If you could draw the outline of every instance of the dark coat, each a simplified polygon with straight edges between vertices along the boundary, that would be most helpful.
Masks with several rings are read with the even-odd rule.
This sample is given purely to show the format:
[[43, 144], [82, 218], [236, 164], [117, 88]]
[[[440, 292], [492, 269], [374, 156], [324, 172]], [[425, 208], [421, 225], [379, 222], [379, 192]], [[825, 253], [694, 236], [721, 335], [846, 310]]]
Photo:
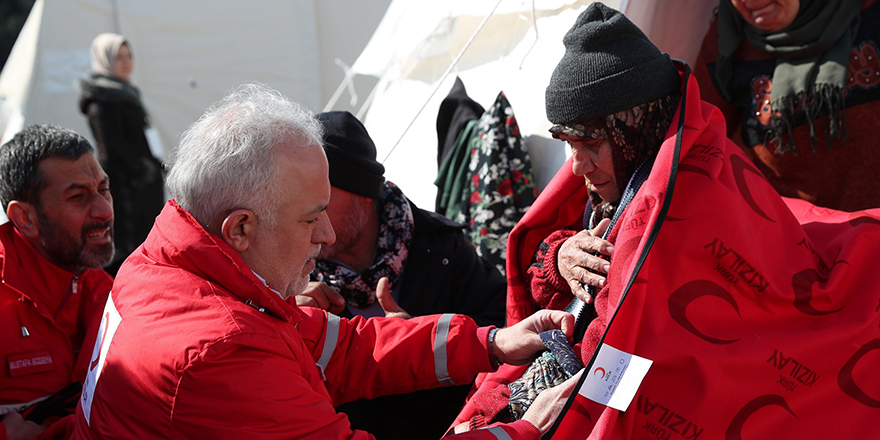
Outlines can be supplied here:
[[465, 225], [450, 220], [436, 213], [420, 209], [410, 201], [414, 219], [414, 236], [400, 281], [395, 289], [399, 291], [398, 304], [413, 316], [440, 313], [456, 313], [469, 315], [481, 326], [491, 325], [502, 326], [504, 322], [506, 297], [506, 280], [488, 261], [478, 256], [474, 247], [464, 234]]
[[144, 241], [164, 203], [163, 174], [161, 162], [152, 155], [144, 133], [147, 123], [146, 114], [141, 104], [138, 90], [130, 85], [108, 76], [93, 74], [81, 81], [80, 111], [86, 115], [92, 133], [95, 139], [99, 161], [109, 177], [114, 210], [114, 244], [117, 252], [111, 267], [115, 267]]
[[[492, 325], [503, 326], [506, 301], [506, 280], [491, 263], [477, 255], [474, 247], [464, 235], [464, 225], [452, 221], [436, 213], [420, 209], [410, 202], [414, 219], [414, 237], [397, 290], [399, 306], [413, 316], [441, 313], [456, 313], [469, 315], [481, 326]], [[338, 410], [347, 414], [354, 429], [366, 430], [380, 439], [440, 438], [458, 414], [470, 389], [470, 384], [384, 397], [370, 400], [363, 399], [339, 406]]]

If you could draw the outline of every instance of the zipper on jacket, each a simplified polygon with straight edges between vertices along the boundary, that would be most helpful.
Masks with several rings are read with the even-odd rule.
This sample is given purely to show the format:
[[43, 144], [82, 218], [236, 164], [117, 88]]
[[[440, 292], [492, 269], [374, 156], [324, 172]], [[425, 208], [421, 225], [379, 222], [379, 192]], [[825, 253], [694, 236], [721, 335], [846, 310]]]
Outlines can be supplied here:
[[[25, 317], [30, 313], [23, 310], [26, 308], [35, 310], [41, 316], [45, 319], [50, 321], [50, 331], [58, 332], [66, 337], [60, 338], [71, 353], [76, 353], [67, 334], [60, 329], [55, 321], [54, 317], [50, 317], [45, 310], [37, 307], [30, 298], [26, 296], [24, 292], [7, 283], [4, 277], [0, 282], [14, 292], [20, 294], [19, 303], [19, 308], [18, 312], [22, 338], [29, 337], [31, 334], [25, 323]], [[73, 287], [75, 286], [80, 276], [74, 275]], [[55, 314], [61, 310], [61, 306]], [[26, 302], [31, 304], [27, 306]], [[71, 288], [78, 290], [76, 287]], [[38, 324], [37, 328], [41, 328]]]
[[54, 313], [52, 317], [53, 321], [57, 320], [57, 316], [64, 307], [69, 299], [71, 294], [78, 294], [78, 288], [77, 284], [79, 279], [79, 275], [77, 274], [73, 276], [71, 283], [71, 287], [65, 293], [58, 307]]
[[19, 321], [21, 325], [21, 334], [22, 338], [30, 336], [30, 334], [25, 324], [24, 325], [23, 315], [21, 309], [24, 305], [25, 298], [22, 292], [18, 301], [19, 303]]
[[262, 313], [266, 313], [266, 312], [265, 308], [261, 307], [258, 306], [254, 304], [252, 299], [247, 299], [245, 302], [245, 304], [254, 308], [260, 312]]

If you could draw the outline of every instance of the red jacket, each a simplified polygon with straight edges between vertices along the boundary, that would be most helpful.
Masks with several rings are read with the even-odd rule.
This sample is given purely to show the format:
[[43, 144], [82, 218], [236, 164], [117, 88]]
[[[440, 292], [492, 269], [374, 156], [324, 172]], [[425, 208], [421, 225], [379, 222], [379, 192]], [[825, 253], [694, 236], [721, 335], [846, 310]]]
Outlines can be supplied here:
[[[20, 235], [10, 222], [0, 225], [0, 336], [0, 357], [4, 363], [0, 376], [0, 414], [16, 411], [21, 412], [74, 382], [82, 382], [85, 376], [90, 350], [94, 343], [101, 312], [112, 283], [111, 276], [101, 269], [89, 269], [76, 274], [64, 270], [47, 261]], [[5, 426], [0, 422], [0, 439], [5, 439]], [[82, 345], [87, 347], [85, 355], [80, 356]]]
[[[74, 439], [128, 438], [369, 438], [366, 432], [351, 431], [346, 416], [335, 412], [334, 405], [360, 398], [470, 382], [477, 372], [491, 370], [485, 339], [489, 328], [478, 329], [471, 319], [462, 315], [436, 315], [411, 319], [342, 319], [317, 309], [300, 309], [285, 302], [256, 277], [237, 253], [217, 236], [206, 232], [193, 217], [172, 201], [167, 204], [143, 246], [122, 265], [106, 308], [101, 332], [77, 412]], [[525, 421], [503, 427], [512, 438], [538, 438], [537, 430]], [[496, 438], [490, 431], [465, 434], [474, 438]]]

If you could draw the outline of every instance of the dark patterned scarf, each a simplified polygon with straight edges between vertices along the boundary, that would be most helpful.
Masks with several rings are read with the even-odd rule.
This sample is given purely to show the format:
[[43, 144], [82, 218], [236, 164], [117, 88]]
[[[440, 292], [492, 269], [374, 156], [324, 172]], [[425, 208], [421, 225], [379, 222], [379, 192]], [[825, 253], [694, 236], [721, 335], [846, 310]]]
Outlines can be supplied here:
[[722, 0], [718, 11], [718, 58], [716, 68], [716, 78], [722, 95], [730, 102], [731, 96], [728, 85], [732, 77], [732, 56], [745, 37], [755, 46], [776, 58], [776, 65], [773, 73], [771, 99], [773, 136], [777, 144], [777, 155], [789, 151], [796, 153], [791, 134], [793, 127], [808, 122], [814, 149], [817, 139], [813, 120], [823, 115], [829, 115], [826, 128], [829, 147], [832, 139], [846, 139], [843, 113], [849, 56], [860, 22], [859, 12], [862, 0], [800, 0], [800, 9], [793, 23], [783, 30], [773, 32], [763, 31], [748, 25], [728, 0]]
[[558, 329], [539, 333], [543, 343], [547, 350], [531, 364], [521, 378], [507, 385], [510, 390], [509, 411], [510, 420], [520, 420], [539, 394], [547, 389], [560, 385], [566, 380], [578, 373], [583, 367], [579, 357], [570, 346], [564, 333]]
[[[569, 136], [597, 139], [607, 139], [611, 141], [615, 176], [620, 195], [624, 193], [627, 184], [640, 164], [656, 155], [663, 141], [680, 100], [680, 92], [677, 91], [651, 102], [640, 104], [628, 109], [601, 117], [580, 121], [565, 125], [561, 124], [554, 125], [550, 130], [554, 138], [559, 138], [560, 133]], [[619, 200], [605, 201], [597, 194], [591, 192], [589, 205], [596, 214], [584, 217], [593, 217], [596, 224], [600, 219], [613, 217]]]
[[376, 287], [380, 278], [389, 277], [389, 289], [393, 291], [403, 269], [413, 237], [413, 213], [407, 200], [399, 188], [391, 182], [386, 180], [380, 201], [383, 207], [377, 249], [371, 266], [360, 274], [346, 266], [333, 261], [317, 260], [315, 270], [312, 274], [312, 279], [323, 282], [338, 290], [348, 304], [363, 309], [377, 302]]

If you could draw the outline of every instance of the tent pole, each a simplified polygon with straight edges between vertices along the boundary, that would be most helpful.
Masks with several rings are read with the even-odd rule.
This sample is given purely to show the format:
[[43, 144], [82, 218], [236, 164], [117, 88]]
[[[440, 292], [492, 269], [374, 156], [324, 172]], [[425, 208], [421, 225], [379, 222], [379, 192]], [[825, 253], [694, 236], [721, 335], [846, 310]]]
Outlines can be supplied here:
[[522, 70], [524, 62], [532, 50], [536, 45], [539, 39], [535, 7], [535, 1], [533, 0], [531, 3], [531, 19], [532, 27], [535, 32], [535, 40], [526, 52], [521, 61], [519, 67], [520, 70]]
[[351, 98], [351, 105], [354, 106], [357, 102], [358, 99], [357, 94], [352, 84], [355, 73], [352, 71], [351, 67], [347, 65], [340, 59], [336, 57], [335, 63], [342, 68], [344, 74], [344, 78], [322, 111], [326, 112], [331, 110], [341, 96], [344, 89], [348, 88]]
[[492, 10], [488, 13], [453, 61], [446, 71], [438, 81], [436, 86], [425, 102], [407, 126], [397, 141], [382, 161], [383, 164], [390, 156], [399, 144], [422, 112], [442, 85], [451, 72], [457, 65], [463, 55], [483, 28], [488, 20], [494, 13], [497, 8], [503, 0], [498, 0]]
[[119, 12], [118, 4], [117, 0], [111, 0], [112, 7], [113, 11], [113, 16], [115, 31], [118, 34], [122, 34], [121, 30]]

